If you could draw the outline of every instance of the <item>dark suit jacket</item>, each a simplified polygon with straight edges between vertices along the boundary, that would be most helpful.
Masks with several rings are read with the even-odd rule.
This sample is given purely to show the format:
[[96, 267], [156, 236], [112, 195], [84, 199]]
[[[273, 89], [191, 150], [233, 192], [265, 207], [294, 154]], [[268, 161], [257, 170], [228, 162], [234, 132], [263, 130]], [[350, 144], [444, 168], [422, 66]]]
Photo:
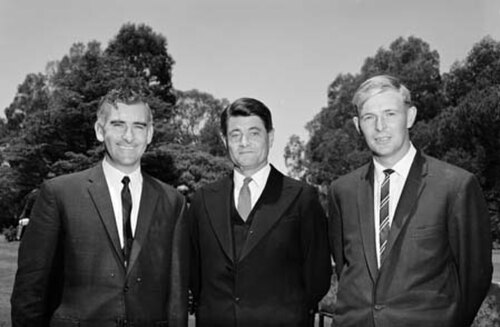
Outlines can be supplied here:
[[417, 152], [395, 213], [386, 250], [387, 256], [378, 271], [376, 260], [373, 197], [373, 163], [369, 164], [333, 182], [329, 197], [330, 239], [339, 280], [338, 301], [335, 311], [335, 326], [454, 326], [470, 326], [490, 286], [492, 272], [490, 227], [488, 210], [479, 185], [474, 176], [466, 171]]
[[197, 306], [196, 317], [198, 326], [307, 326], [317, 308], [317, 303], [328, 290], [330, 285], [331, 263], [329, 255], [326, 228], [326, 218], [318, 200], [317, 193], [313, 187], [286, 177], [272, 167], [268, 181], [256, 207], [248, 237], [238, 261], [234, 261], [232, 233], [230, 219], [230, 209], [233, 198], [233, 186], [232, 175], [203, 188], [195, 195], [188, 215], [192, 224], [193, 250], [193, 291]]
[[184, 198], [171, 187], [143, 173], [143, 187], [136, 230], [129, 265], [125, 268], [111, 201], [101, 164], [95, 167], [81, 172], [52, 179], [44, 183], [33, 211], [30, 223], [19, 249], [18, 269], [11, 301], [13, 326], [117, 326], [117, 321], [126, 320], [145, 326], [187, 326], [187, 268], [186, 264], [188, 241], [184, 216]]

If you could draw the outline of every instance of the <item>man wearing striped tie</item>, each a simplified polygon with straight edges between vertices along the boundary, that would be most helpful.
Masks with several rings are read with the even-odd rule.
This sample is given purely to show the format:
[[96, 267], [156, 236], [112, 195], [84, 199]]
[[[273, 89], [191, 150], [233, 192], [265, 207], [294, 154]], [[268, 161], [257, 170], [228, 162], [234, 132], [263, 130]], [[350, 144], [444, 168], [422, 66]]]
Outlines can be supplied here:
[[489, 288], [492, 273], [490, 228], [488, 210], [478, 182], [471, 173], [428, 156], [416, 149], [410, 141], [409, 130], [415, 122], [418, 109], [412, 105], [410, 91], [394, 77], [383, 75], [370, 78], [359, 87], [352, 100], [357, 112], [353, 119], [356, 129], [364, 138], [373, 155], [371, 162], [333, 182], [329, 194], [329, 225], [330, 241], [339, 282], [333, 326], [435, 326], [443, 327], [470, 326]]

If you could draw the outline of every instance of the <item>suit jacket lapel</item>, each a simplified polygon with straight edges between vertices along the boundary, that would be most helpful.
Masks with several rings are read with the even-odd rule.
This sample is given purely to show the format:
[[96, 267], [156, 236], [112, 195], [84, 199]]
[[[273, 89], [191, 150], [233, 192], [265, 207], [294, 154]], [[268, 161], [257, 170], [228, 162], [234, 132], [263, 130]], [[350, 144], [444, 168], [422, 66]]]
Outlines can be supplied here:
[[271, 171], [267, 182], [261, 197], [258, 201], [258, 206], [255, 211], [251, 228], [251, 231], [248, 236], [240, 257], [241, 262], [270, 230], [281, 217], [297, 196], [299, 189], [286, 181], [281, 173], [271, 166]]
[[[411, 167], [405, 184], [397, 206], [396, 208], [389, 235], [386, 250], [387, 254], [385, 258], [389, 257], [394, 244], [396, 241], [402, 229], [408, 222], [411, 216], [411, 213], [425, 185], [425, 182], [423, 178], [427, 172], [427, 166], [423, 157], [420, 152], [417, 152]], [[382, 267], [383, 262], [381, 264]]]
[[233, 188], [232, 175], [226, 177], [220, 182], [208, 187], [205, 193], [205, 210], [215, 234], [223, 250], [230, 261], [234, 262], [233, 245], [232, 232], [230, 218], [230, 201], [232, 201], [232, 194]]
[[[143, 173], [143, 184], [141, 197], [134, 239], [130, 255], [129, 263], [127, 269], [127, 274], [129, 273], [137, 260], [143, 245], [146, 241], [149, 228], [150, 228], [156, 206], [158, 199], [158, 192], [155, 192], [153, 181], [149, 175]], [[175, 211], [166, 209], [165, 212], [173, 212]]]
[[99, 214], [101, 220], [108, 235], [111, 244], [115, 251], [118, 260], [122, 263], [124, 262], [123, 255], [121, 248], [117, 227], [110, 195], [104, 174], [102, 169], [102, 165], [101, 163], [90, 170], [88, 190]]
[[358, 197], [357, 201], [358, 207], [358, 217], [361, 234], [362, 243], [364, 250], [365, 258], [372, 280], [375, 281], [378, 275], [378, 270], [375, 240], [374, 205], [373, 192], [374, 167], [373, 163], [366, 165], [366, 171], [361, 173], [361, 177], [358, 186]]

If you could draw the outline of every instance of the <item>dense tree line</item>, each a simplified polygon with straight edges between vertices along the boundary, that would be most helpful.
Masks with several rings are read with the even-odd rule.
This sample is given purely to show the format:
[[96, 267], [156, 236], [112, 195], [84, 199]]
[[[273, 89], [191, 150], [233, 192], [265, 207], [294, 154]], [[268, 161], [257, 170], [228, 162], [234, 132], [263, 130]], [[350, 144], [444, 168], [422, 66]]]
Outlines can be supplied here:
[[494, 239], [500, 241], [500, 229], [498, 212], [500, 197], [500, 43], [487, 36], [475, 44], [465, 59], [454, 63], [448, 73], [441, 74], [439, 68], [439, 54], [424, 41], [415, 37], [399, 38], [390, 44], [388, 49], [380, 48], [374, 56], [366, 58], [358, 74], [338, 74], [328, 88], [328, 103], [306, 126], [311, 136], [305, 147], [304, 178], [324, 189], [330, 182], [367, 162], [371, 156], [364, 142], [355, 129], [351, 119], [355, 113], [351, 101], [353, 94], [362, 81], [377, 74], [391, 74], [401, 79], [408, 87], [412, 93], [412, 99], [418, 110], [416, 125], [411, 129], [412, 139], [415, 146], [428, 154], [464, 168], [476, 174], [484, 190], [492, 215], [492, 228]]
[[[174, 89], [171, 79], [174, 60], [169, 54], [166, 38], [145, 25], [125, 24], [104, 50], [97, 41], [74, 44], [62, 59], [48, 64], [45, 74], [28, 74], [20, 85], [13, 101], [5, 110], [6, 120], [0, 120], [0, 227], [13, 223], [13, 218], [20, 212], [24, 196], [47, 178], [87, 168], [102, 158], [103, 147], [95, 140], [93, 128], [98, 100], [110, 89], [119, 85], [130, 84], [142, 88], [147, 95], [155, 116], [155, 136], [143, 159], [144, 169], [164, 181], [178, 187], [189, 196], [196, 189], [228, 172], [230, 165], [224, 157], [224, 148], [218, 135], [218, 116], [228, 101], [197, 90], [181, 91]], [[370, 157], [363, 140], [357, 134], [352, 123], [353, 109], [351, 102], [354, 91], [362, 81], [376, 74], [387, 73], [398, 77], [410, 88], [418, 113], [417, 122], [411, 131], [414, 144], [426, 153], [470, 170], [478, 176], [490, 205], [495, 239], [500, 239], [498, 210], [500, 195], [500, 43], [487, 36], [475, 44], [465, 59], [453, 64], [448, 73], [440, 74], [439, 54], [424, 41], [416, 37], [402, 38], [393, 41], [387, 49], [381, 47], [372, 57], [367, 57], [358, 74], [338, 74], [328, 88], [328, 103], [306, 126], [311, 138], [305, 144], [293, 135], [285, 151], [287, 163], [297, 176], [323, 188], [336, 178], [364, 164]], [[291, 149], [305, 148], [305, 156], [295, 153], [296, 159], [290, 161]]]
[[0, 227], [11, 224], [23, 205], [24, 196], [39, 185], [44, 179], [84, 169], [93, 165], [102, 158], [103, 147], [96, 140], [93, 128], [98, 100], [113, 87], [131, 85], [139, 88], [146, 94], [154, 115], [155, 132], [153, 141], [144, 157], [143, 168], [155, 176], [181, 189], [189, 196], [199, 186], [216, 179], [229, 170], [229, 163], [222, 157], [224, 150], [217, 132], [217, 117], [227, 102], [197, 90], [181, 91], [173, 89], [171, 78], [174, 61], [168, 52], [167, 39], [145, 25], [125, 24], [104, 50], [99, 42], [76, 43], [61, 60], [49, 63], [44, 74], [29, 74], [19, 86], [14, 100], [5, 110], [6, 120], [0, 120], [0, 220]]

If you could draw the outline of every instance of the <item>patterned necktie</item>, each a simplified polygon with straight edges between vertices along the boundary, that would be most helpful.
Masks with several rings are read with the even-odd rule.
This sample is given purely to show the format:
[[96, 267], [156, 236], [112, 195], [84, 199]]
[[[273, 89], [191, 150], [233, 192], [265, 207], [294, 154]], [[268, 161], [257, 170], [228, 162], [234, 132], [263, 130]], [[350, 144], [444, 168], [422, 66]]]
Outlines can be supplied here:
[[131, 249], [133, 240], [131, 224], [131, 220], [132, 200], [130, 191], [129, 186], [130, 178], [126, 175], [122, 180], [123, 187], [121, 193], [122, 204], [123, 222], [123, 232], [124, 244], [123, 249], [124, 260], [125, 267], [128, 263]]
[[380, 264], [382, 264], [387, 243], [389, 233], [390, 229], [389, 218], [389, 204], [390, 192], [389, 194], [390, 186], [390, 176], [395, 170], [389, 169], [384, 170], [385, 177], [381, 186], [380, 199], [379, 234], [380, 256]]
[[252, 180], [253, 179], [249, 177], [245, 177], [243, 185], [241, 189], [240, 189], [238, 201], [238, 205], [237, 209], [241, 217], [245, 222], [251, 210], [251, 194], [249, 186], [249, 184]]

